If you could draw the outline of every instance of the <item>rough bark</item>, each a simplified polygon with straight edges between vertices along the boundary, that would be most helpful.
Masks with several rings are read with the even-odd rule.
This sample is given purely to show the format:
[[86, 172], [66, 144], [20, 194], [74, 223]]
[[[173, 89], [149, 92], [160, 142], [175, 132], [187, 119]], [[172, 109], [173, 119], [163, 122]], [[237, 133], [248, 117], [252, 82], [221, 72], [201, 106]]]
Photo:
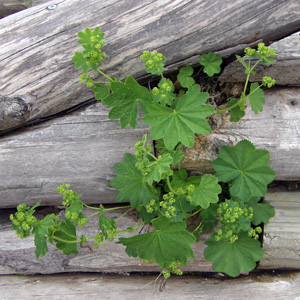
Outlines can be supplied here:
[[[107, 44], [105, 48], [108, 57], [103, 66], [103, 70], [121, 79], [129, 75], [138, 78], [145, 76], [145, 71], [139, 57], [143, 50], [156, 49], [168, 56], [167, 65], [170, 70], [184, 64], [196, 64], [199, 60], [199, 55], [211, 51], [219, 51], [221, 55], [228, 55], [258, 40], [277, 40], [300, 29], [300, 10], [297, 1], [276, 0], [260, 1], [237, 0], [233, 2], [224, 0], [212, 1], [194, 0], [186, 1], [156, 0], [128, 1], [122, 0], [104, 1], [90, 0], [86, 1], [74, 0], [59, 0], [53, 5], [52, 1], [28, 9], [2, 19], [0, 23], [0, 80], [2, 84], [1, 96], [24, 98], [27, 94], [26, 102], [19, 107], [26, 107], [28, 114], [23, 118], [19, 118], [18, 123], [9, 121], [10, 113], [1, 122], [1, 130], [5, 131], [33, 120], [53, 114], [93, 98], [92, 92], [78, 83], [79, 71], [74, 71], [71, 59], [75, 51], [81, 48], [76, 42], [76, 33], [84, 28], [100, 26], [106, 34]], [[19, 110], [18, 115], [25, 115]]]

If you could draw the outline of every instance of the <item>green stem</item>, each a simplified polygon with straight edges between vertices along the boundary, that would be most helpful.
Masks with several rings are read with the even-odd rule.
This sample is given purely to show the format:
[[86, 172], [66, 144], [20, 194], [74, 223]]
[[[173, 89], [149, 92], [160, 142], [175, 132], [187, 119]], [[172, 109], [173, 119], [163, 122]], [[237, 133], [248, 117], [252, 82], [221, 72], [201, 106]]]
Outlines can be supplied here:
[[108, 80], [113, 81], [113, 79], [107, 75], [102, 71], [99, 69], [97, 69], [99, 73], [108, 79]]
[[53, 240], [60, 241], [60, 242], [72, 244], [76, 243], [80, 243], [81, 241], [82, 240], [78, 240], [70, 241], [66, 240], [53, 236]]
[[99, 210], [99, 208], [90, 206], [84, 203], [82, 204], [87, 208], [95, 210]]
[[104, 208], [104, 211], [109, 211], [114, 210], [127, 208], [131, 208], [131, 206], [129, 205], [127, 206], [116, 207], [110, 208]]
[[177, 193], [176, 193], [172, 186], [171, 185], [169, 176], [166, 178], [167, 184], [170, 190], [173, 194], [179, 194]]
[[133, 227], [129, 228], [119, 231], [118, 230], [118, 234], [126, 232], [132, 232], [134, 231], [141, 226], [145, 224], [144, 223], [142, 220], [142, 222]]
[[115, 222], [117, 222], [130, 211], [133, 209], [131, 207], [117, 219], [116, 220]]
[[202, 208], [198, 209], [197, 211], [190, 215], [190, 217], [191, 217], [197, 214], [202, 211]]

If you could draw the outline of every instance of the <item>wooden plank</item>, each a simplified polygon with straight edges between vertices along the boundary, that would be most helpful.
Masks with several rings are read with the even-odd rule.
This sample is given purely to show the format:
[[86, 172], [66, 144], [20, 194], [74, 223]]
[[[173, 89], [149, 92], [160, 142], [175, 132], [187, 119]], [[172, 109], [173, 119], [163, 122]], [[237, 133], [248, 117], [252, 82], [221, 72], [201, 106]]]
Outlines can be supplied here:
[[[262, 81], [262, 76], [269, 76], [275, 79], [277, 85], [281, 85], [300, 86], [300, 75], [299, 71], [300, 65], [300, 55], [299, 51], [300, 47], [300, 31], [289, 36], [271, 44], [271, 48], [275, 50], [277, 54], [276, 59], [274, 65], [264, 65], [260, 64], [255, 68], [256, 75], [250, 77], [250, 81]], [[219, 79], [220, 81], [227, 82], [244, 82], [246, 78], [246, 74], [244, 72], [244, 67], [237, 61], [235, 61], [227, 66], [226, 66]]]
[[173, 276], [166, 281], [165, 286], [161, 278], [157, 281], [157, 275], [151, 275], [143, 276], [136, 274], [125, 276], [115, 276], [100, 274], [76, 274], [54, 275], [43, 276], [39, 275], [31, 276], [0, 276], [0, 287], [1, 296], [3, 300], [28, 299], [32, 299], [37, 298], [42, 300], [71, 299], [91, 300], [95, 299], [112, 300], [117, 299], [128, 300], [137, 299], [170, 300], [178, 299], [183, 300], [199, 299], [232, 300], [259, 300], [264, 299], [267, 295], [269, 299], [276, 300], [281, 300], [285, 299], [294, 300], [298, 300], [300, 292], [300, 273], [276, 273], [274, 274], [259, 274], [235, 279], [211, 278], [199, 275], [197, 276]]
[[300, 94], [300, 88], [273, 88], [269, 90], [265, 90], [265, 97], [266, 101], [263, 112], [256, 115], [251, 110], [250, 104], [246, 110], [246, 115], [237, 123], [229, 121], [230, 115], [226, 113], [223, 117], [215, 118], [212, 121], [215, 128], [210, 135], [197, 136], [194, 148], [190, 149], [185, 149], [185, 157], [182, 166], [187, 168], [196, 173], [213, 172], [211, 162], [218, 157], [219, 148], [224, 145], [234, 145], [238, 142], [244, 139], [250, 140], [256, 147], [268, 150], [271, 156], [270, 165], [275, 171], [277, 180], [300, 180], [300, 171], [298, 158], [298, 154], [300, 150], [300, 133], [299, 129], [300, 115], [300, 104], [299, 100]]
[[69, 183], [78, 192], [84, 194], [83, 199], [88, 203], [115, 203], [116, 191], [109, 187], [109, 181], [116, 175], [113, 168], [114, 163], [122, 162], [126, 152], [134, 153], [134, 145], [144, 134], [148, 132], [148, 128], [139, 120], [139, 126], [135, 130], [129, 129], [122, 130], [117, 122], [108, 119], [108, 108], [98, 102], [85, 109], [80, 110], [61, 118], [57, 118], [34, 127], [21, 130], [17, 134], [4, 137], [0, 140], [0, 207], [15, 207], [20, 203], [24, 202], [30, 205], [40, 201], [42, 205], [59, 205], [61, 200], [56, 191], [56, 187], [64, 183]]
[[0, 19], [17, 12], [26, 9], [29, 5], [30, 7], [30, 1], [26, 0], [4, 0], [0, 0]]
[[[0, 224], [0, 274], [50, 274], [70, 272], [105, 272], [116, 273], [158, 271], [159, 273], [162, 269], [153, 263], [147, 264], [136, 258], [129, 257], [125, 252], [125, 247], [121, 245], [117, 245], [113, 242], [107, 242], [106, 248], [100, 247], [97, 249], [87, 245], [78, 249], [79, 253], [76, 255], [71, 255], [67, 256], [50, 244], [48, 254], [42, 257], [37, 260], [34, 253], [35, 249], [33, 237], [22, 239], [19, 238], [12, 229], [8, 211], [3, 210], [1, 215]], [[204, 259], [203, 252], [205, 247], [204, 241], [209, 237], [210, 233], [203, 234], [199, 242], [192, 247], [195, 253], [196, 260], [190, 260], [187, 266], [182, 267], [182, 270], [207, 272], [212, 271], [211, 263]], [[91, 220], [84, 228], [77, 231], [79, 235], [84, 234], [87, 236], [97, 234], [99, 226], [97, 218]], [[137, 218], [135, 214], [123, 217], [118, 223], [118, 227], [122, 229], [135, 226], [140, 222]], [[106, 217], [116, 219], [125, 211], [120, 210], [117, 212], [107, 212]], [[49, 210], [45, 209], [40, 211], [40, 216], [42, 215]], [[150, 228], [144, 227], [142, 233]], [[129, 233], [123, 236], [131, 236]]]
[[296, 191], [282, 191], [270, 192], [266, 195], [265, 199], [271, 203], [275, 208], [276, 214], [264, 228], [264, 241], [263, 245], [264, 251], [264, 256], [259, 264], [259, 268], [268, 269], [278, 268], [285, 269], [300, 269], [300, 190]]
[[[49, 8], [51, 1], [43, 5], [38, 5], [2, 19], [0, 23], [0, 80], [2, 88], [1, 95], [13, 98], [18, 96], [24, 103], [17, 108], [17, 123], [11, 122], [9, 114], [1, 120], [1, 130], [4, 131], [33, 120], [48, 116], [93, 98], [91, 91], [78, 83], [79, 71], [75, 71], [71, 59], [75, 51], [79, 50], [76, 33], [84, 28], [100, 26], [107, 34], [105, 51], [109, 55], [103, 66], [103, 70], [120, 79], [130, 75], [138, 79], [146, 75], [143, 64], [139, 59], [140, 54], [146, 49], [156, 49], [168, 56], [167, 65], [171, 71], [181, 65], [198, 63], [200, 54], [215, 51], [228, 55], [245, 46], [261, 39], [274, 40], [284, 37], [298, 30], [300, 26], [300, 11], [297, 1], [276, 0], [258, 1], [238, 0], [233, 2], [220, 0], [216, 1], [200, 0], [187, 1], [157, 0], [135, 0], [131, 1], [121, 0], [103, 1], [59, 0]], [[28, 112], [23, 116], [23, 108]], [[259, 28], [257, 24], [265, 24]]]

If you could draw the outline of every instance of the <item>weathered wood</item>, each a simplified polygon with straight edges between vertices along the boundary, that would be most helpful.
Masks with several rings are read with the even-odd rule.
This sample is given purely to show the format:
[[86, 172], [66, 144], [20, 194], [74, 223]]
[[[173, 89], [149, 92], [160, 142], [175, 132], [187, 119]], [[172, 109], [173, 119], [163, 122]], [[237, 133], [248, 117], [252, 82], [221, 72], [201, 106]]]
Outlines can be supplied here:
[[300, 88], [273, 88], [269, 90], [265, 90], [265, 97], [266, 101], [263, 111], [257, 115], [252, 112], [249, 104], [246, 110], [246, 115], [237, 123], [229, 121], [230, 115], [228, 114], [219, 118], [215, 118], [215, 128], [210, 135], [203, 135], [197, 136], [194, 148], [190, 149], [185, 149], [185, 155], [182, 166], [187, 168], [197, 173], [212, 172], [211, 162], [218, 157], [219, 148], [224, 145], [234, 145], [238, 142], [244, 139], [249, 139], [256, 147], [268, 150], [271, 156], [270, 165], [275, 171], [277, 180], [300, 180], [300, 171], [298, 158], [300, 149], [300, 134], [299, 130], [300, 114], [300, 101], [299, 103], [300, 92]]
[[152, 275], [142, 276], [137, 274], [125, 276], [115, 276], [100, 274], [76, 274], [28, 276], [0, 276], [0, 292], [3, 300], [28, 299], [32, 299], [37, 298], [41, 300], [72, 299], [90, 300], [97, 299], [113, 300], [117, 299], [128, 300], [137, 299], [170, 300], [178, 299], [183, 300], [199, 299], [232, 300], [259, 300], [264, 299], [267, 294], [268, 299], [277, 300], [295, 300], [299, 299], [300, 289], [300, 273], [293, 273], [265, 274], [259, 274], [235, 279], [213, 278], [207, 278], [201, 275], [195, 276], [173, 276], [166, 281], [165, 286], [161, 278], [157, 279], [157, 275]]
[[0, 143], [0, 207], [15, 207], [20, 203], [24, 202], [30, 205], [40, 201], [42, 205], [59, 205], [61, 200], [56, 191], [56, 187], [64, 183], [69, 183], [76, 192], [84, 194], [83, 199], [88, 203], [115, 203], [116, 191], [109, 187], [109, 182], [115, 175], [113, 165], [118, 162], [122, 162], [126, 152], [134, 153], [134, 145], [144, 134], [148, 132], [148, 128], [139, 120], [139, 127], [134, 130], [129, 129], [121, 130], [119, 122], [108, 120], [108, 108], [98, 102], [93, 105], [64, 117], [55, 119], [30, 128], [25, 128], [14, 135], [3, 137]]
[[[113, 273], [159, 271], [163, 270], [154, 263], [146, 264], [137, 258], [128, 257], [126, 253], [124, 245], [118, 245], [113, 242], [107, 242], [106, 248], [100, 247], [95, 249], [86, 245], [78, 249], [79, 253], [75, 255], [71, 255], [67, 256], [50, 244], [49, 247], [49, 252], [46, 256], [42, 257], [37, 260], [34, 253], [35, 249], [33, 237], [22, 239], [18, 238], [12, 229], [9, 215], [6, 211], [2, 211], [0, 222], [0, 238], [1, 242], [0, 247], [0, 274], [50, 274], [70, 272], [108, 272]], [[204, 242], [211, 233], [201, 235], [200, 241], [192, 246], [195, 253], [196, 260], [190, 260], [188, 264], [180, 269], [187, 271], [194, 271], [207, 272], [212, 271], [211, 263], [204, 259], [203, 252], [205, 247]], [[78, 235], [84, 234], [88, 236], [96, 235], [99, 230], [98, 219], [96, 218], [91, 220], [84, 228], [78, 230]], [[119, 229], [136, 226], [140, 221], [133, 215], [123, 217], [118, 223]], [[107, 212], [106, 217], [116, 219], [125, 211], [121, 210], [117, 212]], [[142, 231], [142, 233], [149, 229], [146, 226]], [[131, 236], [129, 233], [123, 236]], [[39, 213], [43, 214], [44, 210]]]
[[0, 0], [0, 18], [2, 18], [17, 12], [25, 9], [30, 5], [30, 1], [26, 0], [4, 0]]
[[[250, 77], [250, 81], [262, 81], [262, 76], [270, 76], [276, 80], [276, 84], [279, 85], [300, 86], [300, 74], [299, 70], [300, 66], [300, 31], [277, 42], [275, 42], [270, 46], [277, 52], [276, 60], [274, 65], [265, 65], [261, 64], [256, 67], [255, 71], [256, 75]], [[220, 81], [229, 82], [244, 82], [246, 78], [246, 74], [244, 72], [244, 68], [237, 60], [227, 66], [222, 73], [219, 79]]]
[[[71, 59], [75, 51], [81, 48], [76, 42], [77, 38], [76, 33], [86, 27], [100, 27], [107, 34], [105, 51], [109, 55], [103, 66], [103, 70], [120, 79], [129, 75], [140, 78], [146, 74], [139, 57], [143, 50], [156, 49], [168, 56], [167, 64], [170, 69], [186, 64], [198, 63], [200, 54], [215, 51], [228, 55], [236, 50], [261, 39], [275, 40], [286, 36], [300, 29], [300, 15], [299, 4], [295, 0], [285, 1], [279, 0], [258, 1], [238, 0], [233, 2], [220, 0], [216, 1], [201, 0], [185, 1], [122, 0], [104, 1], [59, 0], [49, 8], [52, 1], [28, 9], [2, 19], [0, 23], [0, 79], [2, 88], [1, 95], [11, 97], [28, 95], [24, 106], [29, 108], [29, 113], [25, 119], [20, 119], [19, 124], [53, 114], [93, 98], [92, 92], [78, 83], [79, 71], [75, 71]], [[8, 119], [1, 119], [1, 130], [8, 130], [11, 125]], [[262, 28], [256, 24], [263, 24]]]
[[286, 269], [300, 269], [300, 191], [280, 191], [278, 192], [271, 192], [266, 195], [265, 199], [271, 203], [275, 208], [276, 214], [264, 228], [264, 241], [263, 245], [264, 251], [264, 256], [259, 264], [259, 268], [271, 269], [275, 268]]

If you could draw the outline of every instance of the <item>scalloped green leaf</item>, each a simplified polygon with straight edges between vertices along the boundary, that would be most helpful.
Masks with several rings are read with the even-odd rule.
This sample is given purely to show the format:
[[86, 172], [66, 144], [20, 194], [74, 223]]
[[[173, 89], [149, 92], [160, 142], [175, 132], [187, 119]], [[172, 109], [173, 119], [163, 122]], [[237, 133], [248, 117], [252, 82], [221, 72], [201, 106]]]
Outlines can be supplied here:
[[211, 115], [214, 111], [213, 107], [203, 104], [208, 98], [208, 93], [201, 93], [199, 85], [194, 85], [189, 90], [178, 102], [175, 109], [168, 107], [164, 107], [158, 104], [148, 105], [148, 113], [143, 118], [144, 123], [152, 126], [150, 134], [150, 138], [153, 140], [163, 139], [165, 145], [168, 150], [172, 150], [179, 142], [188, 147], [193, 147], [194, 143], [195, 133], [202, 134], [206, 134], [210, 133], [211, 129], [205, 118]]
[[113, 166], [117, 174], [117, 176], [110, 181], [110, 186], [120, 191], [116, 199], [117, 202], [126, 201], [130, 201], [132, 207], [135, 208], [140, 204], [144, 204], [145, 206], [149, 203], [151, 199], [157, 199], [158, 196], [152, 193], [149, 189], [140, 170], [135, 167], [137, 161], [135, 157], [128, 153], [124, 156], [124, 163], [118, 163]]
[[269, 166], [270, 156], [269, 151], [261, 149], [256, 149], [254, 145], [248, 140], [243, 140], [233, 147], [227, 146], [222, 147], [219, 152], [219, 158], [213, 161], [212, 166], [217, 173], [216, 174], [220, 181], [225, 182], [231, 182], [230, 192], [233, 197], [237, 197], [243, 201], [247, 201], [253, 197], [259, 197], [264, 196], [267, 190], [267, 186], [275, 177], [275, 171]]
[[177, 78], [180, 83], [182, 87], [188, 88], [192, 86], [195, 82], [195, 80], [191, 77], [194, 71], [192, 67], [190, 66], [186, 66], [188, 67], [183, 67], [181, 68], [177, 77]]
[[109, 87], [101, 84], [95, 84], [94, 88], [93, 89], [93, 90], [95, 97], [96, 100], [102, 100], [109, 95]]
[[155, 260], [160, 267], [165, 268], [169, 268], [172, 263], [176, 262], [181, 265], [186, 265], [189, 258], [195, 258], [194, 253], [190, 245], [196, 241], [195, 237], [190, 232], [186, 231], [186, 222], [173, 222], [162, 216], [152, 221], [155, 231], [127, 238], [119, 238], [118, 244], [123, 244], [126, 248], [126, 252], [129, 256], [136, 257], [145, 260]]
[[129, 126], [134, 129], [137, 125], [138, 104], [136, 103], [139, 101], [142, 109], [143, 109], [145, 113], [145, 106], [150, 103], [152, 103], [151, 94], [146, 88], [141, 86], [137, 83], [135, 79], [129, 76], [126, 79], [124, 83], [120, 81], [116, 82], [111, 82], [111, 89], [112, 93], [110, 94], [102, 100], [102, 103], [112, 108], [108, 115], [111, 120], [120, 120], [120, 124], [121, 128], [125, 128]]
[[274, 208], [269, 202], [265, 201], [261, 203], [257, 203], [260, 201], [260, 198], [252, 198], [247, 202], [247, 206], [252, 207], [253, 209], [253, 218], [252, 222], [255, 226], [260, 224], [261, 223], [268, 224], [270, 219], [275, 215], [275, 210]]
[[200, 60], [200, 64], [205, 67], [204, 68], [203, 71], [209, 76], [211, 77], [216, 74], [220, 73], [221, 69], [220, 66], [222, 63], [222, 58], [218, 56], [213, 52], [210, 52], [206, 54], [202, 54]]
[[192, 205], [196, 206], [200, 206], [205, 209], [209, 208], [210, 203], [217, 203], [219, 199], [218, 194], [222, 193], [222, 189], [221, 187], [218, 183], [218, 178], [215, 176], [210, 174], [206, 174], [201, 177], [201, 180], [199, 186], [195, 187], [195, 188], [191, 194], [192, 199], [190, 200]]
[[224, 238], [218, 241], [215, 240], [216, 233], [211, 234], [213, 235], [204, 243], [208, 246], [204, 251], [204, 255], [206, 259], [212, 262], [213, 269], [217, 272], [222, 272], [227, 274], [232, 277], [236, 277], [242, 272], [248, 272], [252, 270], [256, 267], [256, 262], [260, 260], [263, 256], [263, 251], [261, 245], [259, 241], [249, 237], [247, 233], [243, 232], [238, 235], [238, 240], [232, 243], [228, 239]]

